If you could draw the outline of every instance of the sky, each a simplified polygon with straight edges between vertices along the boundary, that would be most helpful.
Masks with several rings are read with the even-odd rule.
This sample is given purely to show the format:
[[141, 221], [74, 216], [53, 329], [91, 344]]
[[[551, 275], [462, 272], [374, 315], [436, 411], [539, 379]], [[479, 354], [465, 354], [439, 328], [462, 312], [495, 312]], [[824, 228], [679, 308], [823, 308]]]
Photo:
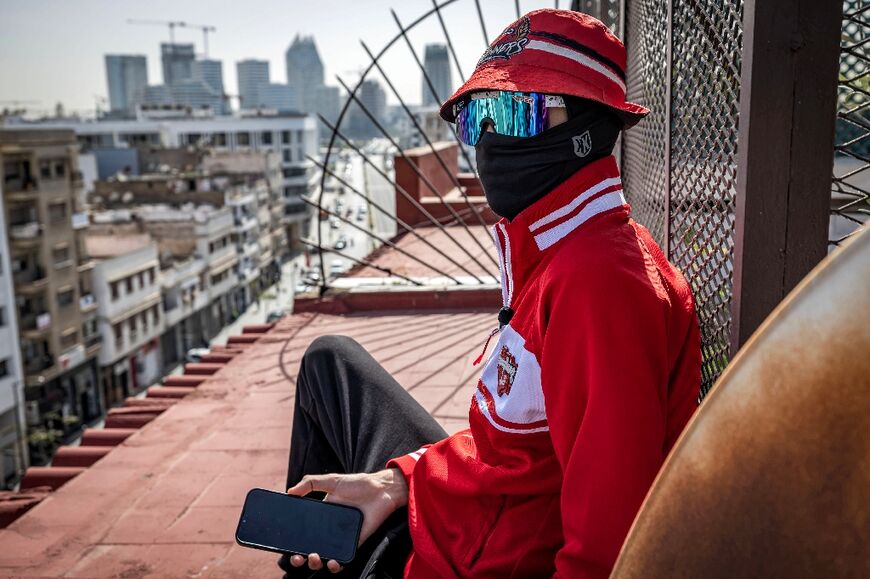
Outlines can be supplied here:
[[[169, 40], [168, 27], [127, 24], [128, 19], [175, 20], [215, 26], [217, 31], [209, 36], [209, 57], [222, 60], [226, 92], [237, 93], [235, 62], [247, 58], [269, 59], [272, 82], [286, 82], [284, 53], [296, 34], [313, 35], [326, 70], [326, 84], [336, 84], [335, 75], [354, 82], [370, 60], [360, 44], [361, 39], [376, 53], [398, 34], [398, 28], [390, 13], [391, 7], [406, 26], [433, 8], [432, 0], [249, 0], [230, 2], [207, 0], [0, 0], [0, 109], [15, 107], [10, 101], [35, 101], [22, 105], [33, 111], [49, 111], [60, 101], [67, 111], [93, 111], [97, 100], [107, 96], [103, 54], [145, 54], [148, 59], [149, 84], [162, 83], [158, 45]], [[466, 77], [486, 46], [473, 0], [454, 0], [441, 11]], [[400, 38], [383, 55], [383, 66], [402, 98], [411, 103], [420, 102], [421, 76], [404, 41]], [[516, 18], [515, 3], [511, 0], [481, 0], [482, 11], [490, 39]], [[425, 18], [408, 34], [421, 60], [425, 43], [445, 40], [436, 16]], [[194, 42], [198, 54], [203, 51], [202, 33], [197, 29], [176, 29], [176, 42]], [[554, 1], [522, 0], [521, 11], [554, 6]], [[459, 72], [453, 68], [454, 85], [459, 86]], [[386, 86], [389, 103], [398, 102]]]

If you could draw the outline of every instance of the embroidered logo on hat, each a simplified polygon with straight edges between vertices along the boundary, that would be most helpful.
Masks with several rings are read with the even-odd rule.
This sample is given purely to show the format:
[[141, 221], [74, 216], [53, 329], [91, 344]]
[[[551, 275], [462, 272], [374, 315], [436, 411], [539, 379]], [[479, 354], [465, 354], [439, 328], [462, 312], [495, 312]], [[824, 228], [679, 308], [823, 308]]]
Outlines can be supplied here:
[[572, 137], [572, 141], [574, 146], [574, 154], [579, 157], [582, 158], [588, 155], [592, 148], [592, 142], [590, 133], [587, 129], [582, 135]]
[[514, 38], [511, 40], [506, 40], [502, 42], [497, 42], [485, 50], [482, 56], [478, 62], [476, 68], [487, 62], [497, 59], [508, 59], [512, 56], [521, 52], [529, 42], [528, 35], [530, 28], [530, 22], [528, 17], [523, 17], [518, 22], [516, 27], [509, 27], [500, 35], [499, 39], [506, 38]]

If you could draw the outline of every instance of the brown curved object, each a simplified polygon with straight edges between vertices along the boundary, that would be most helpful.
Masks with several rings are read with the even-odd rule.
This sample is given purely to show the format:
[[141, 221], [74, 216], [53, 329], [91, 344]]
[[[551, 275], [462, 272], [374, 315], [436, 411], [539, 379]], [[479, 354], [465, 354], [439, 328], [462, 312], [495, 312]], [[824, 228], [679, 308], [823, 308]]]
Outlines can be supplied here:
[[184, 365], [184, 375], [212, 375], [219, 371], [223, 366], [223, 364], [207, 363], [188, 363]]
[[227, 363], [233, 359], [236, 354], [230, 353], [211, 353], [202, 356], [199, 362], [206, 363], [214, 363], [223, 364]]
[[242, 330], [242, 334], [263, 334], [268, 332], [276, 325], [273, 323], [269, 323], [267, 324], [257, 324], [245, 325]]
[[261, 334], [243, 334], [241, 335], [230, 336], [227, 341], [227, 345], [236, 347], [240, 346], [244, 347], [245, 345], [254, 343], [261, 338]]
[[17, 492], [5, 491], [0, 491], [0, 529], [4, 528], [35, 506], [51, 493], [53, 489], [47, 486], [40, 486]]
[[195, 387], [165, 386], [150, 386], [146, 392], [146, 396], [150, 398], [182, 398], [195, 391]]
[[870, 577], [870, 231], [865, 231], [822, 263], [778, 307], [735, 358], [686, 429], [651, 490], [624, 545], [612, 576], [617, 578]]

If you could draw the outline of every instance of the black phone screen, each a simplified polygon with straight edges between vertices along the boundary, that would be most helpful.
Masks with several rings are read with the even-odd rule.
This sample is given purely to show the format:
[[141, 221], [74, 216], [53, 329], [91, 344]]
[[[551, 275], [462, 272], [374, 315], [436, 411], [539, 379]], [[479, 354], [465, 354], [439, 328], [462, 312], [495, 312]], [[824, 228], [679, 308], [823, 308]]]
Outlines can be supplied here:
[[350, 562], [355, 555], [363, 518], [361, 511], [352, 507], [260, 489], [252, 489], [247, 495], [236, 533], [236, 539], [241, 545], [279, 552], [304, 554], [317, 553], [325, 560], [333, 559], [341, 563]]

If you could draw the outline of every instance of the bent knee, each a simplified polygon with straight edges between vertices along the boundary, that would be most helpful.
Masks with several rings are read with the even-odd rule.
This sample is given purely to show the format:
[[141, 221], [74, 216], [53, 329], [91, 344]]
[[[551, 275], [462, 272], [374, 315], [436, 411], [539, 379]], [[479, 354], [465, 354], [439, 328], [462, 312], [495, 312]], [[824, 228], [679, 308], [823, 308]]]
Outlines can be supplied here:
[[358, 343], [348, 336], [336, 335], [324, 335], [316, 338], [310, 343], [303, 356], [303, 360], [343, 357], [342, 354], [360, 347]]

